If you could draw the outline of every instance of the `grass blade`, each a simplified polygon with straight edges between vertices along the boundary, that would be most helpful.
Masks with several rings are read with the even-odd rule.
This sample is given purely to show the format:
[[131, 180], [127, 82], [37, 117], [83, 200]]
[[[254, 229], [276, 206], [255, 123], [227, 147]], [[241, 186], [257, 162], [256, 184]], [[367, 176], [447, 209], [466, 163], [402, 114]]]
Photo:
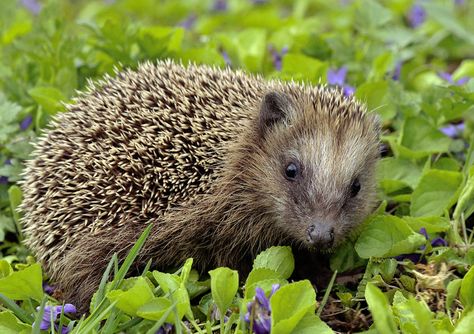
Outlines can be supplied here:
[[146, 240], [150, 233], [151, 229], [153, 225], [151, 223], [143, 232], [135, 244], [131, 249], [121, 266], [113, 280], [112, 285], [112, 289], [116, 289], [124, 279], [128, 271], [144, 244]]
[[0, 293], [0, 303], [4, 305], [15, 314], [16, 317], [25, 323], [32, 324], [34, 320], [34, 318], [22, 309], [12, 300], [4, 295], [4, 294]]
[[40, 334], [41, 332], [40, 327], [43, 317], [47, 300], [47, 296], [45, 295], [42, 300], [40, 305], [39, 312], [38, 312], [34, 321], [32, 331], [31, 333], [34, 334]]
[[332, 277], [330, 282], [326, 290], [322, 300], [318, 308], [317, 315], [319, 318], [329, 297], [331, 291], [337, 274], [337, 270], [335, 270]]

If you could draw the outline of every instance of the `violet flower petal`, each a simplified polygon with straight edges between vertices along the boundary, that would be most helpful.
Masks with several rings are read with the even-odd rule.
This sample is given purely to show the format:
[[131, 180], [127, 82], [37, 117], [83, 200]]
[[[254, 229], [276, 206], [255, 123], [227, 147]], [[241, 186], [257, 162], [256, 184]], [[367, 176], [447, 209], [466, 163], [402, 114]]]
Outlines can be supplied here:
[[429, 239], [428, 234], [426, 228], [422, 227], [421, 229], [420, 227], [419, 233], [423, 235], [423, 237], [424, 235], [427, 241]]
[[420, 4], [416, 4], [411, 7], [411, 8], [408, 14], [408, 20], [412, 28], [415, 28], [419, 26], [425, 22], [426, 18], [426, 12], [424, 8]]
[[22, 0], [21, 2], [24, 7], [29, 11], [35, 15], [39, 14], [40, 10], [41, 12], [41, 7], [42, 5], [36, 0]]
[[269, 300], [268, 299], [265, 294], [264, 290], [259, 287], [257, 287], [256, 290], [256, 295], [255, 295], [258, 302], [265, 310], [269, 310], [270, 308]]
[[31, 125], [33, 119], [31, 115], [27, 115], [21, 122], [20, 124], [20, 128], [23, 132], [24, 131]]
[[355, 92], [355, 88], [352, 86], [348, 85], [344, 85], [343, 88], [343, 92], [346, 97], [348, 97], [354, 94]]
[[345, 83], [345, 79], [347, 72], [347, 68], [344, 66], [339, 69], [332, 69], [328, 70], [327, 75], [327, 79], [329, 84], [343, 86]]
[[440, 237], [438, 237], [436, 238], [431, 241], [431, 245], [435, 247], [438, 246], [448, 246], [448, 244], [446, 240]]
[[232, 62], [228, 54], [225, 50], [221, 50], [220, 52], [222, 56], [224, 59], [226, 66], [230, 66], [229, 67], [232, 65]]
[[178, 26], [182, 27], [187, 30], [191, 30], [195, 24], [197, 19], [197, 16], [194, 14], [190, 14], [190, 15], [178, 24]]
[[455, 85], [460, 86], [465, 84], [471, 79], [468, 77], [463, 77], [459, 79], [455, 82]]
[[43, 290], [48, 294], [50, 295], [54, 293], [55, 288], [54, 287], [47, 284], [48, 283], [43, 283], [42, 286], [43, 286]]
[[462, 123], [456, 124], [449, 124], [439, 129], [442, 133], [449, 137], [453, 138], [458, 136], [463, 132], [465, 128], [465, 125], [462, 121]]
[[8, 184], [9, 180], [7, 176], [0, 176], [0, 184], [4, 184], [4, 185]]
[[64, 307], [64, 313], [76, 313], [77, 311], [76, 307], [74, 305], [70, 304], [65, 304]]
[[392, 76], [392, 78], [394, 81], [398, 81], [400, 79], [402, 63], [401, 61], [398, 61], [395, 66]]
[[227, 0], [215, 0], [213, 5], [212, 10], [218, 12], [223, 12], [227, 10], [228, 9], [228, 5]]
[[439, 71], [438, 76], [449, 83], [453, 84], [454, 83], [452, 77], [450, 73], [444, 72], [440, 72]]
[[410, 254], [402, 254], [395, 257], [395, 259], [399, 261], [404, 261], [402, 260], [408, 259], [412, 261], [413, 263], [417, 263], [420, 262], [421, 258], [421, 254], [416, 253], [412, 253]]
[[270, 294], [270, 298], [280, 287], [280, 284], [276, 283], [278, 284], [273, 284], [272, 287]]
[[264, 320], [259, 317], [254, 321], [253, 328], [253, 329], [256, 334], [269, 334], [270, 332], [270, 328], [268, 327], [268, 323]]

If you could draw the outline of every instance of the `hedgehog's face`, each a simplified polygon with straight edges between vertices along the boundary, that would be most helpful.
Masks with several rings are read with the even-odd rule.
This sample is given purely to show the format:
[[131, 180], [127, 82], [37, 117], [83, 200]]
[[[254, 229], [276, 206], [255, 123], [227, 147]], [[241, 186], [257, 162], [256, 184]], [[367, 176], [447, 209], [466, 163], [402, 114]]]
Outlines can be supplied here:
[[321, 107], [321, 103], [310, 101], [295, 102], [284, 94], [269, 93], [265, 98], [260, 112], [259, 129], [264, 138], [262, 146], [264, 154], [269, 156], [267, 167], [269, 171], [263, 177], [276, 178], [277, 182], [261, 182], [272, 186], [262, 191], [271, 197], [266, 201], [270, 207], [269, 211], [275, 213], [277, 227], [297, 243], [323, 250], [329, 250], [342, 242], [373, 209], [375, 200], [375, 167], [379, 154], [379, 127], [375, 115], [362, 113], [362, 108], [351, 99], [345, 99], [341, 96], [331, 99]]

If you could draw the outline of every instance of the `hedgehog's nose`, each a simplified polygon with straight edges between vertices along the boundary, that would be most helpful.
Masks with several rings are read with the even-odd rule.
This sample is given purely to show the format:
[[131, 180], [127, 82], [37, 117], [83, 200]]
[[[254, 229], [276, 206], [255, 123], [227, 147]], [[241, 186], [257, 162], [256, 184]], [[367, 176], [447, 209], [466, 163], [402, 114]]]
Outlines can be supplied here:
[[314, 223], [309, 226], [307, 230], [308, 236], [308, 241], [312, 244], [321, 248], [321, 250], [325, 250], [325, 248], [331, 248], [334, 243], [334, 228], [329, 225], [330, 224], [324, 223]]

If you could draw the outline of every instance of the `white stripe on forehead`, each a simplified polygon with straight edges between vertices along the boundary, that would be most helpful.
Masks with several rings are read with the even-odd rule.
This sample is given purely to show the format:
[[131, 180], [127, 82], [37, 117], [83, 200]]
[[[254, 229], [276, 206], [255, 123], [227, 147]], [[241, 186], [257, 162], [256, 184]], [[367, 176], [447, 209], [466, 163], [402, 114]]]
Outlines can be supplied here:
[[300, 161], [309, 174], [308, 186], [307, 190], [310, 197], [319, 196], [331, 201], [342, 199], [345, 195], [347, 188], [355, 177], [357, 177], [363, 167], [363, 162], [367, 156], [368, 144], [356, 136], [345, 136], [336, 141], [335, 134], [321, 133], [319, 135], [302, 138], [297, 144], [297, 149], [291, 151], [290, 154]]

